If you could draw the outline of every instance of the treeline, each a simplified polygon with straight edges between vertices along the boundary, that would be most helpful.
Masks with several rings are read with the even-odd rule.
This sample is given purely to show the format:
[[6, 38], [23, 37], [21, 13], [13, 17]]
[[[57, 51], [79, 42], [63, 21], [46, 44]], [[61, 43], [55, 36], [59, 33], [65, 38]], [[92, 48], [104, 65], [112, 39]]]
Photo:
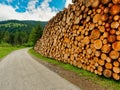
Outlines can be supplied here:
[[6, 44], [4, 43], [16, 46], [19, 45], [23, 45], [30, 46], [34, 45], [34, 44], [38, 38], [40, 38], [42, 34], [43, 29], [47, 23], [48, 22], [33, 21], [23, 21], [13, 20], [10, 20], [6, 21], [0, 21], [0, 45], [4, 44], [2, 45]]
[[14, 46], [21, 45], [31, 46], [34, 45], [34, 44], [38, 38], [40, 38], [42, 34], [43, 30], [43, 27], [42, 29], [40, 25], [39, 25], [35, 27], [31, 30], [32, 31], [28, 33], [27, 31], [23, 31], [22, 29], [22, 31], [18, 30], [14, 31], [15, 32], [7, 31], [0, 30], [0, 44], [5, 43], [6, 43], [10, 44]]
[[21, 45], [27, 42], [28, 37], [29, 37], [27, 33], [23, 31], [18, 32], [20, 31], [13, 32], [5, 31], [3, 33], [1, 29], [0, 34], [0, 43], [8, 43], [12, 45]]

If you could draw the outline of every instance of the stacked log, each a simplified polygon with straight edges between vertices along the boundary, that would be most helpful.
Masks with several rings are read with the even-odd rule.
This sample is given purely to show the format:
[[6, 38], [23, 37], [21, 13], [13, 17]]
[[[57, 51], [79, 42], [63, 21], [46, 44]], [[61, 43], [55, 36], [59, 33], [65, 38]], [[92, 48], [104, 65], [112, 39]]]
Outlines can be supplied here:
[[54, 17], [50, 20], [44, 30], [42, 38], [38, 40], [36, 44], [34, 49], [39, 53], [44, 56], [56, 59], [57, 60], [64, 62], [89, 71], [99, 75], [103, 75], [108, 78], [114, 78], [115, 80], [119, 80], [120, 78], [120, 0], [73, 0], [73, 4], [70, 4], [69, 7], [60, 12]]

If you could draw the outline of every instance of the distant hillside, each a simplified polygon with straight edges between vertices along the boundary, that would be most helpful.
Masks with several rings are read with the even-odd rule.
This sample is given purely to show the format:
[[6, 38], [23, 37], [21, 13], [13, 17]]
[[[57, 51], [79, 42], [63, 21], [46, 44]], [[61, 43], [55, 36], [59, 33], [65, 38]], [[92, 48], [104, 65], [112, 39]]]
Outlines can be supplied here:
[[0, 21], [0, 32], [2, 30], [3, 31], [7, 31], [11, 32], [22, 31], [29, 32], [27, 33], [31, 32], [32, 28], [37, 26], [40, 25], [41, 25], [42, 28], [44, 28], [47, 23], [48, 22], [34, 21], [23, 21], [13, 20], [10, 20], [6, 21]]
[[38, 33], [38, 36], [42, 36], [41, 35], [43, 31], [43, 29], [47, 23], [48, 22], [33, 21], [23, 21], [13, 20], [9, 20], [7, 21], [0, 21], [0, 44], [3, 43], [8, 43], [14, 45], [22, 45], [26, 43], [32, 42], [35, 40], [33, 40], [37, 33]]

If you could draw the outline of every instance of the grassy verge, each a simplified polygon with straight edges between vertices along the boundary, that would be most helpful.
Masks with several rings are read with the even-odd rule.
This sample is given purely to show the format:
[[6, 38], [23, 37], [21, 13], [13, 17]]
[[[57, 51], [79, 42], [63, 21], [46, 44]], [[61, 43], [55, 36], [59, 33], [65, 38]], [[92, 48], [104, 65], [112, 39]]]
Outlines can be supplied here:
[[112, 79], [108, 79], [102, 76], [95, 75], [94, 73], [89, 72], [82, 69], [80, 69], [69, 64], [67, 64], [60, 62], [56, 60], [54, 60], [50, 58], [44, 57], [37, 53], [32, 49], [31, 50], [30, 48], [29, 53], [40, 59], [50, 63], [53, 64], [58, 65], [63, 68], [67, 70], [70, 70], [76, 73], [81, 76], [86, 78], [86, 79], [90, 80], [94, 83], [98, 84], [102, 86], [110, 88], [108, 89], [110, 90], [120, 90], [120, 81], [116, 81]]
[[10, 46], [8, 47], [0, 46], [0, 59], [1, 59], [13, 51], [19, 49], [23, 48], [21, 47], [14, 47]]

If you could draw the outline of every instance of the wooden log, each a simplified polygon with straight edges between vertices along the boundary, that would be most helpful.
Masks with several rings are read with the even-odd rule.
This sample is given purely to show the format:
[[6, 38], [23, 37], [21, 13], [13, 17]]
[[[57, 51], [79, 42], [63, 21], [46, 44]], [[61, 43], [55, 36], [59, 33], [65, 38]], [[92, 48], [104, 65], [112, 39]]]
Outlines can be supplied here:
[[100, 66], [99, 65], [97, 62], [93, 65], [96, 67]]
[[107, 39], [103, 39], [103, 44], [108, 44], [108, 40]]
[[97, 69], [97, 70], [102, 72], [103, 71], [103, 67], [102, 66], [98, 66]]
[[108, 16], [109, 15], [105, 14], [101, 16], [101, 20], [104, 22], [108, 20]]
[[108, 69], [106, 69], [103, 71], [103, 75], [108, 78], [110, 78], [112, 75], [112, 71]]
[[70, 60], [74, 61], [73, 60], [75, 59], [74, 56], [75, 55], [70, 55]]
[[[80, 17], [77, 17], [74, 23], [75, 24], [79, 24], [80, 21]], [[69, 21], [68, 20], [68, 22], [69, 22]]]
[[119, 27], [119, 22], [112, 22], [111, 24], [111, 28], [116, 29]]
[[107, 38], [109, 34], [108, 32], [104, 32], [103, 35], [104, 38]]
[[70, 39], [69, 38], [65, 38], [64, 41], [64, 42], [69, 43], [70, 41]]
[[100, 32], [105, 32], [105, 27], [104, 26], [100, 26], [98, 27]]
[[97, 74], [98, 74], [98, 70], [95, 70], [94, 73]]
[[88, 44], [90, 43], [90, 40], [88, 36], [86, 37], [84, 37], [83, 42], [83, 43], [87, 45]]
[[115, 67], [119, 67], [120, 63], [118, 61], [114, 61], [113, 64]]
[[[109, 23], [105, 23], [105, 28], [108, 29], [110, 28], [110, 24]], [[106, 29], [106, 31], [107, 31], [107, 30]]]
[[110, 9], [110, 13], [111, 15], [115, 15], [119, 14], [120, 10], [120, 6], [118, 5], [113, 5]]
[[94, 43], [94, 47], [97, 49], [101, 49], [102, 47], [102, 41], [98, 39], [99, 40], [95, 40]]
[[119, 80], [120, 78], [119, 74], [117, 73], [113, 73], [113, 75], [112, 75], [115, 80]]
[[92, 51], [90, 47], [88, 50], [87, 48], [87, 53], [90, 54], [92, 54]]
[[107, 56], [106, 61], [110, 63], [112, 60], [109, 56], [108, 58]]
[[117, 51], [113, 51], [115, 50], [111, 51], [109, 54], [109, 57], [112, 59], [118, 59], [119, 55], [119, 52]]
[[118, 21], [120, 17], [119, 15], [115, 15], [113, 18], [114, 21]]
[[109, 7], [107, 7], [104, 9], [104, 13], [107, 14], [109, 11]]
[[102, 53], [101, 55], [101, 59], [104, 60], [106, 60], [107, 56], [105, 53]]
[[111, 1], [115, 4], [120, 4], [120, 0], [113, 0]]
[[98, 23], [99, 20], [101, 20], [101, 15], [100, 14], [96, 14], [93, 18], [93, 23]]
[[98, 9], [97, 8], [96, 13], [100, 14], [102, 10], [103, 9]]
[[83, 5], [82, 4], [81, 11], [84, 11], [85, 9], [85, 5]]
[[115, 73], [120, 73], [120, 67], [115, 67], [114, 65], [113, 70]]
[[86, 22], [89, 22], [91, 17], [89, 16], [86, 17]]
[[118, 59], [118, 62], [120, 62], [120, 56]]
[[116, 39], [119, 41], [120, 41], [120, 35], [117, 35]]
[[93, 68], [92, 68], [90, 68], [90, 72], [92, 72], [93, 74], [94, 70]]
[[101, 53], [100, 51], [95, 51], [95, 56], [98, 57], [102, 54]]
[[78, 68], [82, 68], [82, 63], [78, 63]]
[[[89, 26], [89, 30], [93, 30], [95, 28], [95, 24], [93, 23], [92, 22]], [[94, 30], [93, 34], [95, 32]], [[98, 32], [98, 31], [97, 30], [97, 32]]]
[[100, 36], [100, 40], [104, 40], [105, 38], [102, 36]]
[[99, 20], [97, 24], [99, 25], [97, 26], [101, 26], [105, 23], [103, 23], [102, 20]]
[[87, 66], [87, 70], [90, 71], [90, 66]]
[[112, 44], [112, 48], [116, 51], [120, 51], [120, 42], [118, 41], [117, 41]]
[[68, 58], [68, 54], [64, 54], [64, 59], [67, 60]]
[[116, 31], [116, 35], [120, 35], [120, 31]]
[[102, 4], [108, 4], [110, 1], [111, 0], [101, 0]]
[[88, 15], [91, 15], [92, 14], [92, 10], [89, 10], [88, 13]]
[[100, 71], [98, 71], [98, 75], [102, 75], [102, 72]]
[[98, 63], [99, 58], [97, 57], [92, 58], [94, 59], [95, 63]]
[[94, 39], [98, 39], [100, 36], [100, 31], [98, 30], [92, 30], [91, 34], [91, 38]]
[[105, 66], [106, 69], [112, 69], [112, 67], [113, 67], [111, 63], [106, 63]]
[[98, 61], [99, 65], [103, 66], [104, 64], [105, 66], [105, 61], [101, 59], [99, 60]]
[[93, 1], [91, 6], [94, 8], [98, 6], [100, 4], [100, 0], [95, 0]]
[[117, 32], [115, 31], [117, 30], [113, 29], [108, 32], [112, 35], [113, 35]]
[[110, 42], [111, 43], [116, 41], [116, 36], [114, 35], [109, 35], [108, 38], [108, 42]]

